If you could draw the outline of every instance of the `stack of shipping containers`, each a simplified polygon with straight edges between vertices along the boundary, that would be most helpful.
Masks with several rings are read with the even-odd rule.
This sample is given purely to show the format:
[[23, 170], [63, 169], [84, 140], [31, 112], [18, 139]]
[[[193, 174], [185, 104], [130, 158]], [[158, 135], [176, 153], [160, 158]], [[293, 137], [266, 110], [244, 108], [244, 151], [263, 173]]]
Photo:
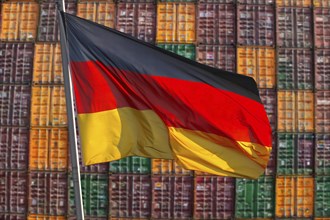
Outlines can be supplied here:
[[[264, 175], [257, 180], [238, 179], [185, 170], [173, 161], [168, 160], [131, 157], [117, 161], [81, 168], [81, 179], [86, 219], [287, 219], [330, 219], [330, 0], [125, 0], [79, 0], [66, 0], [67, 12], [118, 30], [190, 59], [215, 67], [253, 77], [256, 81], [273, 130], [273, 149], [269, 164]], [[45, 219], [50, 220], [74, 219], [75, 209], [71, 166], [68, 150], [68, 137], [65, 99], [55, 0], [7, 0], [0, 3], [0, 215], [1, 220]]]

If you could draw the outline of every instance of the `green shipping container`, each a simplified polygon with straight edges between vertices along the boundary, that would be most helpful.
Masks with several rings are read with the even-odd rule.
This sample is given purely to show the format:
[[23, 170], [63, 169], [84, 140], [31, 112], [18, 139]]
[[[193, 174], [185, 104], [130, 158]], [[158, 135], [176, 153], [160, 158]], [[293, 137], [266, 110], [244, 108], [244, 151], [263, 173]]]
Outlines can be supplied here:
[[158, 44], [157, 46], [164, 49], [185, 57], [192, 60], [195, 60], [196, 56], [196, 50], [195, 45], [191, 44]]
[[235, 218], [270, 218], [274, 217], [274, 209], [275, 207], [274, 200], [275, 195], [274, 190], [274, 178], [270, 176], [263, 176], [256, 180], [240, 179], [236, 179], [236, 197]]
[[323, 176], [321, 177], [319, 176], [315, 178], [316, 185], [315, 198], [315, 216], [318, 217], [330, 217], [330, 176]]
[[[86, 216], [91, 216], [102, 217], [108, 216], [108, 175], [92, 174], [87, 174], [81, 173], [81, 183], [84, 211]], [[72, 177], [70, 177], [70, 184], [69, 211], [69, 215], [73, 216], [75, 212], [75, 204], [73, 182]]]
[[140, 157], [134, 156], [130, 157], [127, 157], [116, 161], [110, 162], [110, 172], [113, 173], [124, 173], [143, 174], [147, 174], [151, 173], [151, 162], [149, 158]]

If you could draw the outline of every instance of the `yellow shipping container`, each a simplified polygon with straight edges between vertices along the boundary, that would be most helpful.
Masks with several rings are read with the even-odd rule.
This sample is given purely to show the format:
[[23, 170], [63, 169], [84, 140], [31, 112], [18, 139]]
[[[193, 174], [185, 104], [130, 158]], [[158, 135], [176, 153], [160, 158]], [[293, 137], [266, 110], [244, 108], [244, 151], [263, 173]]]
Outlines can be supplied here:
[[159, 43], [192, 43], [196, 41], [196, 5], [193, 3], [157, 3], [157, 32], [156, 41]]
[[114, 3], [106, 2], [84, 2], [82, 3], [78, 3], [77, 10], [77, 16], [83, 18], [87, 19], [105, 26], [113, 28], [115, 27], [116, 9], [116, 8]]
[[192, 173], [192, 171], [188, 170], [187, 170], [183, 168], [173, 160], [157, 159], [152, 159], [152, 173], [155, 174], [170, 174], [187, 175], [191, 175]]
[[7, 41], [32, 41], [36, 38], [37, 28], [39, 16], [39, 5], [34, 2], [7, 2], [2, 4], [1, 15], [2, 13], [2, 21], [0, 39]]
[[30, 131], [29, 154], [29, 170], [66, 170], [68, 166], [68, 134], [67, 129], [63, 128], [32, 128]]
[[277, 7], [278, 6], [284, 6], [301, 7], [310, 7], [312, 5], [311, 0], [276, 0]]
[[237, 47], [237, 73], [252, 77], [255, 79], [259, 88], [275, 88], [275, 49], [267, 47]]
[[55, 44], [47, 43], [36, 43], [35, 46], [34, 60], [33, 69], [33, 84], [63, 84], [64, 82], [63, 78], [62, 67], [61, 49], [59, 43]]
[[68, 219], [64, 216], [57, 216], [43, 215], [35, 214], [32, 214], [28, 215], [28, 216], [27, 220], [65, 220]]
[[330, 7], [330, 0], [315, 0], [313, 1], [314, 7]]

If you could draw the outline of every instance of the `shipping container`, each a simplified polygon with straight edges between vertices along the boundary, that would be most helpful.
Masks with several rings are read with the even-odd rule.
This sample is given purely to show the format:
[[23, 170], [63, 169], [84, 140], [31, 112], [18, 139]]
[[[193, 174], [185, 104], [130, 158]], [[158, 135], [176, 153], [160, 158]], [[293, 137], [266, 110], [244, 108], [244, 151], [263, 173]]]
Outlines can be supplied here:
[[267, 5], [238, 5], [237, 12], [237, 29], [238, 31], [237, 36], [238, 44], [243, 45], [266, 46], [273, 46], [275, 42], [274, 31], [275, 31], [274, 24], [275, 16], [274, 7]]
[[[108, 192], [108, 175], [96, 174], [89, 174], [81, 173], [81, 181], [82, 197], [84, 208], [84, 212], [87, 219], [91, 216], [96, 217], [108, 217], [108, 199], [109, 201]], [[73, 181], [71, 176], [69, 183], [70, 183], [69, 198], [69, 215], [74, 217], [75, 211], [74, 192], [73, 185]]]
[[252, 77], [255, 79], [259, 88], [275, 88], [275, 49], [267, 47], [237, 47], [237, 73]]
[[116, 161], [110, 162], [109, 166], [110, 170], [108, 170], [112, 173], [118, 173], [145, 174], [149, 174], [151, 170], [150, 163], [151, 163], [149, 158], [145, 158], [136, 156], [130, 156], [132, 157], [127, 157]]
[[275, 132], [273, 133], [272, 134], [272, 146], [270, 154], [268, 163], [264, 173], [264, 175], [275, 175], [276, 173], [276, 163], [277, 147], [278, 149], [277, 145], [276, 140], [277, 142], [277, 136]]
[[313, 89], [313, 64], [312, 51], [309, 49], [285, 48], [281, 48], [277, 50], [277, 89], [303, 89], [307, 90], [309, 89]]
[[245, 4], [256, 4], [267, 5], [271, 5], [275, 3], [275, 0], [237, 0], [238, 3]]
[[330, 215], [330, 176], [323, 176], [325, 177], [316, 176], [315, 179], [315, 188], [316, 186], [315, 193], [315, 216], [318, 217], [329, 217]]
[[330, 0], [313, 0], [314, 7], [330, 7]]
[[24, 85], [10, 85], [0, 84], [0, 126], [28, 126], [30, 119], [29, 117], [30, 113], [30, 109], [31, 87]]
[[[28, 185], [27, 180], [27, 176], [26, 172], [16, 171], [6, 171], [0, 170], [0, 218], [2, 213], [20, 213], [24, 214], [27, 210], [27, 187]], [[6, 217], [6, 219], [16, 219], [11, 217]], [[21, 218], [16, 218], [19, 219]]]
[[67, 170], [68, 162], [68, 132], [66, 128], [32, 128], [30, 131], [29, 154], [29, 170], [54, 170], [63, 171]]
[[315, 120], [316, 132], [323, 133], [330, 133], [330, 90], [326, 91], [317, 91], [315, 95]]
[[198, 9], [197, 15], [197, 29], [198, 27], [197, 36], [197, 42], [201, 44], [234, 44], [236, 36], [236, 17], [235, 8], [234, 4], [221, 4], [205, 3], [201, 3], [197, 5]]
[[152, 174], [161, 175], [175, 174], [176, 175], [192, 175], [193, 173], [193, 171], [184, 169], [177, 163], [173, 160], [159, 159], [152, 159]]
[[[40, 16], [38, 30], [38, 40], [41, 41], [55, 42], [60, 40], [59, 35], [58, 27], [56, 6], [55, 2], [44, 2], [40, 4]], [[66, 2], [65, 7], [65, 9], [66, 13], [75, 14], [76, 14], [76, 3], [68, 2]]]
[[233, 178], [216, 176], [196, 176], [194, 179], [194, 215], [193, 213], [194, 219], [232, 219], [234, 215], [234, 192], [235, 182]]
[[80, 17], [87, 19], [100, 24], [108, 27], [113, 28], [115, 27], [116, 13], [116, 9], [115, 4], [110, 2], [104, 1], [105, 2], [99, 1], [90, 1], [86, 2], [82, 2], [78, 3], [77, 10], [77, 16]]
[[196, 39], [196, 5], [193, 3], [157, 3], [157, 30], [156, 41], [159, 43], [194, 43]]
[[163, 219], [188, 219], [192, 218], [193, 212], [193, 177], [185, 176], [152, 176], [152, 218]]
[[320, 48], [330, 48], [330, 8], [315, 8], [314, 11], [314, 33], [315, 47]]
[[330, 69], [330, 49], [326, 49], [322, 50], [321, 49], [317, 49], [316, 51], [315, 49], [315, 64], [314, 62], [315, 68], [315, 88], [318, 90], [330, 90], [330, 77], [329, 73]]
[[300, 218], [305, 217], [313, 217], [314, 201], [314, 178], [310, 177], [297, 177], [283, 176], [276, 178], [276, 217], [280, 218], [285, 217], [296, 217]]
[[157, 44], [157, 46], [166, 50], [170, 51], [179, 55], [185, 57], [189, 59], [194, 60], [196, 59], [196, 52], [195, 45], [191, 44]]
[[276, 91], [273, 89], [259, 89], [259, 93], [260, 97], [265, 109], [273, 132], [277, 131], [276, 130], [276, 123], [277, 119], [276, 108]]
[[274, 218], [274, 210], [275, 206], [274, 201], [274, 196], [275, 192], [274, 188], [275, 186], [274, 181], [274, 177], [268, 176], [262, 176], [256, 180], [240, 179], [236, 179], [236, 197], [235, 218]]
[[32, 89], [31, 113], [31, 125], [34, 126], [67, 126], [67, 121], [66, 106], [65, 97], [64, 86], [33, 86]]
[[[312, 12], [311, 8], [305, 8], [281, 7], [277, 9], [277, 26], [276, 30], [277, 34], [277, 46], [284, 47], [290, 47], [288, 48], [297, 47], [312, 47]], [[291, 0], [294, 2], [295, 0]]]
[[33, 41], [36, 37], [37, 28], [39, 15], [39, 5], [34, 2], [6, 2], [2, 4], [2, 11], [1, 9], [2, 19], [0, 39], [4, 41]]
[[144, 175], [111, 175], [109, 182], [109, 189], [110, 201], [109, 208], [111, 217], [134, 218], [149, 218], [151, 214], [150, 212], [151, 208], [151, 181], [150, 176]]
[[281, 132], [314, 132], [314, 94], [310, 91], [304, 90], [296, 91], [288, 90], [278, 91], [277, 96], [278, 94], [277, 111], [278, 115], [277, 122], [277, 130]]
[[27, 220], [65, 220], [67, 219], [66, 216], [61, 216], [47, 215], [32, 214], [28, 215], [28, 216]]
[[315, 171], [316, 175], [329, 175], [330, 177], [330, 135], [328, 134], [316, 134], [316, 144], [315, 163]]
[[34, 48], [32, 43], [0, 43], [0, 83], [23, 84], [27, 84], [31, 82], [32, 75], [33, 55]]
[[68, 178], [66, 173], [45, 172], [29, 172], [29, 181], [28, 185], [29, 187], [29, 195], [28, 210], [29, 214], [59, 215], [67, 215], [67, 200], [68, 182]]
[[14, 214], [0, 213], [0, 219], [5, 220], [26, 220], [26, 216], [23, 214]]
[[235, 0], [200, 0], [197, 2], [204, 3], [216, 3], [227, 4], [234, 3], [237, 1]]
[[298, 7], [310, 7], [312, 5], [311, 1], [313, 0], [276, 0], [277, 7], [278, 6], [282, 6], [289, 7], [287, 6]]
[[33, 84], [63, 84], [64, 82], [62, 70], [62, 63], [61, 48], [59, 43], [35, 43], [35, 49], [33, 69]]
[[29, 129], [22, 127], [9, 127], [1, 126], [0, 129], [0, 169], [13, 170], [26, 170], [27, 168], [28, 151], [29, 141]]
[[156, 13], [156, 7], [154, 3], [117, 3], [117, 12], [116, 29], [120, 31], [131, 35], [141, 40], [151, 43], [155, 42], [155, 35]]

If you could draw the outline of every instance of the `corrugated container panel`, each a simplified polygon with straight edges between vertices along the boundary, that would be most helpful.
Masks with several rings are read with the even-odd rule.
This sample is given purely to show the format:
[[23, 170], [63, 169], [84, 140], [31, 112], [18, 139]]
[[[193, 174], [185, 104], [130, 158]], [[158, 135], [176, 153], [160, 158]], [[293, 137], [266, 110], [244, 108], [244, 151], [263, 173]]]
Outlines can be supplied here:
[[116, 13], [116, 8], [114, 3], [98, 1], [93, 1], [89, 2], [82, 2], [78, 3], [77, 10], [77, 16], [80, 17], [87, 19], [105, 26], [113, 28], [115, 27]]
[[314, 7], [330, 7], [330, 0], [313, 0]]
[[237, 43], [241, 45], [248, 45], [269, 46], [273, 46], [275, 40], [274, 33], [275, 29], [274, 24], [275, 16], [274, 7], [266, 5], [238, 5], [237, 12], [237, 26], [238, 34], [237, 32], [238, 41]]
[[29, 170], [56, 170], [63, 171], [67, 169], [68, 163], [68, 132], [66, 128], [34, 128], [30, 130], [29, 158]]
[[62, 71], [62, 67], [61, 48], [59, 43], [36, 43], [35, 46], [34, 64], [33, 73], [33, 84], [63, 84], [64, 82]]
[[236, 70], [236, 50], [234, 46], [205, 45], [199, 45], [196, 50], [197, 56], [197, 61], [204, 64], [220, 69], [222, 69], [228, 71], [235, 72]]
[[[85, 216], [88, 218], [88, 216], [99, 217], [107, 217], [108, 213], [108, 199], [109, 201], [108, 192], [108, 175], [96, 174], [89, 174], [81, 173], [81, 182], [82, 196]], [[73, 181], [71, 176], [70, 180], [69, 203], [69, 216], [73, 216], [75, 212], [74, 192], [73, 185]]]
[[142, 218], [149, 218], [151, 214], [150, 212], [151, 208], [151, 181], [150, 176], [144, 175], [111, 175], [109, 184], [110, 206], [109, 208], [111, 217]]
[[277, 115], [276, 110], [277, 112], [276, 105], [277, 101], [276, 100], [276, 91], [273, 89], [259, 89], [259, 93], [260, 97], [265, 109], [273, 132], [277, 131], [276, 130], [276, 125]]
[[[52, 41], [52, 42], [60, 40], [59, 35], [57, 19], [56, 6], [55, 2], [44, 2], [40, 4], [40, 16], [38, 30], [38, 40], [41, 41]], [[70, 2], [66, 2], [65, 7], [66, 13], [75, 14], [76, 14], [76, 3]]]
[[197, 28], [197, 42], [203, 44], [234, 44], [236, 36], [236, 26], [235, 17], [236, 17], [234, 4], [221, 4], [205, 3], [201, 3], [197, 5], [198, 9]]
[[330, 175], [330, 135], [328, 134], [316, 134], [316, 144], [315, 163], [315, 171], [316, 175]]
[[277, 9], [277, 31], [276, 29], [277, 35], [277, 46], [284, 47], [312, 47], [312, 12], [311, 8], [301, 8], [281, 7]]
[[0, 85], [0, 126], [28, 126], [29, 124], [30, 107], [29, 104], [31, 96], [31, 90], [29, 86], [21, 85]]
[[59, 216], [45, 215], [32, 214], [28, 215], [28, 216], [27, 220], [65, 220], [67, 219], [66, 216]]
[[274, 210], [275, 206], [274, 201], [274, 188], [275, 186], [274, 181], [274, 177], [268, 176], [263, 176], [256, 180], [240, 179], [236, 179], [236, 199], [235, 218], [270, 218], [274, 217]]
[[315, 193], [315, 216], [318, 217], [329, 217], [330, 215], [330, 176], [326, 176], [322, 177], [317, 176], [316, 178], [315, 176], [315, 182], [316, 186]]
[[232, 219], [234, 215], [234, 189], [235, 183], [233, 178], [216, 176], [196, 176], [194, 180], [195, 180], [194, 205], [194, 219]]
[[283, 132], [314, 132], [314, 94], [310, 91], [304, 90], [296, 91], [286, 90], [284, 91], [278, 91], [277, 96], [278, 94], [277, 111], [278, 115], [277, 122], [278, 131]]
[[157, 3], [157, 30], [156, 41], [160, 43], [191, 43], [195, 42], [196, 38], [196, 5], [193, 3]]
[[67, 126], [67, 121], [66, 106], [65, 97], [64, 86], [33, 86], [32, 89], [31, 113], [31, 126]]
[[14, 214], [0, 213], [0, 219], [5, 220], [26, 220], [26, 216], [22, 214]]
[[277, 7], [278, 6], [284, 6], [301, 7], [310, 7], [312, 5], [311, 0], [276, 0]]
[[28, 147], [29, 143], [29, 129], [22, 127], [9, 127], [1, 126], [0, 129], [0, 169], [5, 169], [26, 170], [27, 168]]
[[1, 15], [2, 13], [2, 21], [0, 39], [6, 41], [33, 41], [36, 37], [37, 28], [39, 15], [39, 5], [34, 2], [7, 2], [2, 4]]
[[314, 33], [315, 47], [320, 48], [330, 48], [330, 8], [315, 8], [314, 11]]
[[115, 2], [120, 3], [156, 3], [155, 0], [118, 0]]
[[276, 133], [273, 133], [272, 136], [272, 151], [271, 149], [269, 160], [267, 166], [265, 170], [264, 175], [275, 175], [276, 173], [276, 161], [277, 149], [277, 145], [276, 140], [277, 142], [277, 137]]
[[313, 134], [306, 134], [280, 133], [278, 134], [277, 165], [277, 174], [282, 175], [309, 175], [313, 174], [314, 163], [313, 159], [314, 153], [314, 138]]
[[238, 3], [245, 4], [257, 4], [266, 5], [270, 5], [275, 3], [275, 0], [237, 0]]
[[318, 90], [330, 90], [330, 77], [329, 73], [330, 69], [330, 50], [327, 49], [323, 50], [317, 49], [319, 50], [315, 50], [315, 88]]
[[[32, 43], [0, 43], [0, 83], [7, 83], [26, 84], [31, 82], [32, 75], [33, 55], [34, 48]], [[0, 21], [1, 23], [1, 18]]]
[[199, 0], [200, 3], [217, 3], [226, 4], [227, 2], [227, 4], [231, 3], [235, 3], [236, 0]]
[[193, 214], [193, 177], [183, 176], [152, 176], [152, 218], [165, 219], [190, 219]]
[[278, 50], [277, 65], [277, 89], [313, 89], [313, 64], [312, 51], [309, 49], [298, 49], [282, 48]]
[[[26, 195], [28, 183], [27, 182], [27, 176], [26, 172], [10, 171], [4, 171], [0, 170], [0, 213], [26, 213], [27, 209], [27, 197]], [[8, 219], [14, 219], [9, 217], [8, 217]]]
[[159, 159], [152, 159], [152, 174], [161, 175], [175, 174], [178, 175], [191, 175], [194, 173], [190, 170], [187, 170], [183, 168], [173, 160]]
[[110, 170], [108, 170], [112, 173], [127, 173], [142, 174], [146, 174], [150, 173], [151, 170], [150, 159], [136, 156], [130, 156], [132, 157], [127, 157], [116, 161], [110, 162], [109, 166]]
[[117, 16], [116, 29], [120, 31], [131, 35], [141, 40], [152, 43], [155, 41], [155, 35], [156, 13], [156, 7], [154, 3], [118, 3], [117, 8]]
[[310, 177], [293, 177], [285, 176], [283, 177], [276, 177], [276, 217], [282, 218], [283, 217], [299, 217], [297, 218], [306, 217], [313, 217], [314, 201], [314, 178]]
[[166, 50], [170, 51], [179, 55], [185, 57], [189, 59], [194, 60], [196, 59], [196, 52], [195, 45], [191, 44], [157, 44], [157, 46]]
[[315, 116], [316, 132], [323, 133], [330, 133], [330, 90], [328, 91], [317, 91], [315, 97]]
[[246, 75], [254, 78], [256, 81], [259, 88], [275, 88], [275, 49], [266, 47], [237, 47], [237, 72], [240, 74]]

